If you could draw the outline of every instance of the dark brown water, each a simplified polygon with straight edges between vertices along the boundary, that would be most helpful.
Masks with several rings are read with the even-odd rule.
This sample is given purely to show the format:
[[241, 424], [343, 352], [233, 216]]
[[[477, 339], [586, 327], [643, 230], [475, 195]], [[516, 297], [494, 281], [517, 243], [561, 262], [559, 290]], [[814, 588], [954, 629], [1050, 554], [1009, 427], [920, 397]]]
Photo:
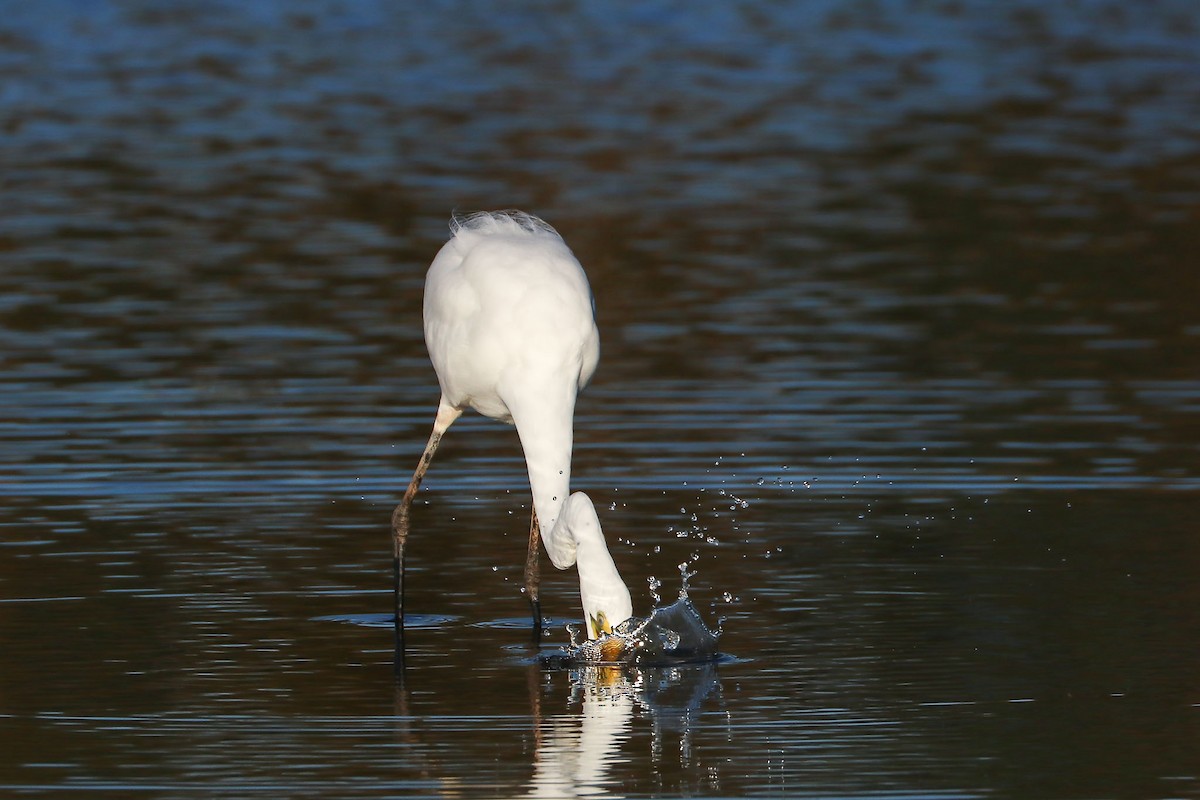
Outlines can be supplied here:
[[[1200, 797], [1200, 536], [1200, 13], [1192, 2], [575, 4], [55, 2], [6, 5], [0, 21], [0, 795], [38, 797], [728, 796], [1109, 798]], [[640, 614], [651, 607], [651, 577], [669, 602], [687, 562], [696, 606], [724, 624], [722, 664], [629, 673], [542, 671], [528, 642], [520, 580], [529, 500], [516, 434], [497, 423], [467, 416], [452, 429], [428, 477], [410, 546], [409, 606], [415, 617], [403, 682], [392, 674], [388, 518], [427, 436], [438, 394], [419, 331], [423, 271], [445, 237], [449, 210], [516, 206], [555, 223], [588, 269], [597, 298], [604, 356], [577, 416], [576, 487], [592, 494]], [[575, 577], [543, 568], [553, 651], [578, 613]]]

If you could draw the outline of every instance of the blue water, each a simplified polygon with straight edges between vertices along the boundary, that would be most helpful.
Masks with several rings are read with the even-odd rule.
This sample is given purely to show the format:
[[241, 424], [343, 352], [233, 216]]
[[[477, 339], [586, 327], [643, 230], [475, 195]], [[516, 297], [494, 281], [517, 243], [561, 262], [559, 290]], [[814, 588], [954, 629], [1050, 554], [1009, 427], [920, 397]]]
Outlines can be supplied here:
[[[1200, 16], [1191, 3], [622, 3], [112, 3], [54, 1], [5, 7], [0, 36], [0, 794], [18, 796], [439, 796], [1200, 797], [1194, 511], [1200, 491], [1200, 321], [1195, 253], [1200, 252]], [[584, 264], [596, 295], [603, 358], [576, 414], [575, 486], [593, 497], [638, 614], [679, 590], [679, 563], [691, 564], [690, 597], [722, 634], [718, 664], [610, 673], [541, 668], [579, 616], [575, 575], [543, 568], [549, 633], [540, 650], [529, 644], [520, 585], [530, 500], [515, 432], [470, 415], [449, 432], [418, 501], [408, 562], [411, 633], [403, 677], [392, 670], [389, 517], [430, 430], [438, 389], [420, 337], [421, 282], [453, 209], [521, 207], [554, 223]]]

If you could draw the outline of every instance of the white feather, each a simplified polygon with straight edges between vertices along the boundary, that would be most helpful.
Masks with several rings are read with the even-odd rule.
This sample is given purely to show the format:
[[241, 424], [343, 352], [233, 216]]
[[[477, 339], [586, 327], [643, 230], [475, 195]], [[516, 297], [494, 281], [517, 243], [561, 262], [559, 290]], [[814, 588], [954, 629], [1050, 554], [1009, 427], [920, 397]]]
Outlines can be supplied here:
[[602, 610], [613, 625], [629, 617], [629, 597], [609, 554], [592, 504], [584, 494], [572, 497], [572, 519], [563, 521], [570, 483], [575, 398], [594, 373], [600, 353], [591, 289], [581, 265], [556, 231], [538, 217], [512, 210], [456, 215], [451, 222], [452, 237], [439, 251], [427, 273], [424, 303], [425, 339], [442, 391], [442, 406], [460, 410], [471, 407], [483, 415], [516, 425], [526, 458], [534, 503], [547, 552], [555, 566], [563, 570], [578, 562], [585, 609]]

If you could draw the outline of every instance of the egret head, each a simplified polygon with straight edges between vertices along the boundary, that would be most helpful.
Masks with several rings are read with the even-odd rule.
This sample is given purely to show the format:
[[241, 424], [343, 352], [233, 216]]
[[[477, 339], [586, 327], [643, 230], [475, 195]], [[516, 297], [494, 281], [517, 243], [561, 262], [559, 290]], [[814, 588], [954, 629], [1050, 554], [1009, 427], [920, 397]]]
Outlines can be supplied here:
[[578, 492], [570, 497], [564, 512], [568, 528], [576, 544], [576, 561], [580, 582], [580, 592], [589, 638], [594, 639], [613, 630], [632, 615], [631, 596], [618, 571], [609, 552], [592, 503], [585, 494]]

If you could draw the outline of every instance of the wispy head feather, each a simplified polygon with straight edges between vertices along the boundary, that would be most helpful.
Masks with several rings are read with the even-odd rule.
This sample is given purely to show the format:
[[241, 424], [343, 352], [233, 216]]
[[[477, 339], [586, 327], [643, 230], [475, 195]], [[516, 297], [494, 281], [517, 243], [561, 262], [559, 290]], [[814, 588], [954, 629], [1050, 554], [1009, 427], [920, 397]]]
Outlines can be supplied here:
[[457, 236], [462, 232], [497, 233], [522, 233], [536, 235], [548, 235], [558, 239], [562, 239], [553, 227], [536, 216], [514, 209], [472, 212], [461, 214], [455, 211], [450, 222], [451, 236]]

